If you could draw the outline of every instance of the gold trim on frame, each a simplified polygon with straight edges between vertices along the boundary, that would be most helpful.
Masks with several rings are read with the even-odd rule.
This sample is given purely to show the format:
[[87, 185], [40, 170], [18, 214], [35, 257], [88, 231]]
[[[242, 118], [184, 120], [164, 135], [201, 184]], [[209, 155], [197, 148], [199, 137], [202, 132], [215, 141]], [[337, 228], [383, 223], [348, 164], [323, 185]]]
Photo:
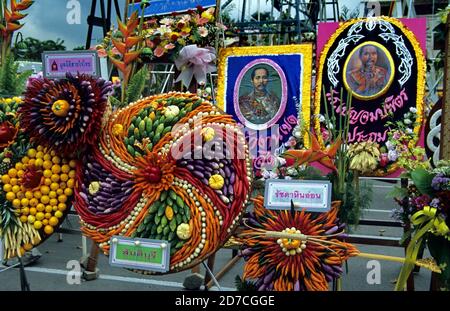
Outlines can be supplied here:
[[301, 122], [306, 125], [303, 133], [305, 146], [309, 148], [309, 137], [307, 132], [309, 131], [311, 107], [311, 87], [312, 65], [312, 59], [313, 49], [312, 44], [300, 44], [298, 45], [262, 46], [252, 47], [238, 47], [224, 48], [219, 51], [218, 70], [218, 85], [217, 106], [226, 112], [225, 97], [226, 99], [226, 72], [228, 65], [228, 57], [233, 56], [255, 56], [276, 55], [288, 55], [301, 54], [303, 58], [303, 64], [301, 64], [303, 73], [301, 89], [302, 93], [301, 104], [301, 113], [298, 117]]
[[[343, 79], [344, 85], [348, 92], [352, 92], [352, 94], [355, 98], [363, 100], [368, 100], [375, 99], [386, 93], [393, 81], [395, 74], [395, 69], [393, 59], [390, 53], [384, 46], [377, 42], [373, 41], [365, 41], [354, 48], [349, 54], [344, 64], [343, 71]], [[360, 95], [353, 90], [351, 88], [348, 84], [346, 75], [347, 71], [348, 64], [354, 53], [356, 52], [365, 45], [370, 45], [375, 46], [384, 52], [389, 62], [391, 73], [388, 81], [381, 91], [373, 95], [367, 96]]]

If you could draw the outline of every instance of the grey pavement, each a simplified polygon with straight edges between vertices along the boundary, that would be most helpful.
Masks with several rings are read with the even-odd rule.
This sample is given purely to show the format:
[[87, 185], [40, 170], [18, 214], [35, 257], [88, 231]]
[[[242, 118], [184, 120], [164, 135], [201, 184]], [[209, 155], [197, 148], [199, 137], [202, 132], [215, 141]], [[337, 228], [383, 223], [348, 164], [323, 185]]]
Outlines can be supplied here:
[[[92, 281], [81, 280], [80, 284], [69, 284], [73, 279], [73, 274], [68, 274], [73, 267], [73, 260], [78, 261], [82, 256], [82, 239], [79, 231], [62, 235], [62, 241], [58, 243], [58, 234], [54, 235], [37, 249], [43, 254], [38, 261], [26, 267], [26, 274], [31, 290], [50, 291], [182, 291], [184, 278], [189, 275], [191, 271], [186, 271], [174, 274], [155, 276], [142, 275], [120, 268], [110, 266], [106, 256], [100, 254], [98, 265], [100, 272], [100, 277]], [[387, 261], [378, 261], [381, 273], [380, 284], [368, 284], [367, 277], [374, 268], [373, 264], [368, 266], [369, 259], [356, 257], [348, 260], [348, 270], [342, 277], [342, 291], [391, 291], [401, 268], [401, 264]], [[363, 218], [390, 220], [390, 211], [395, 205], [392, 199], [387, 199], [386, 195], [392, 187], [392, 183], [373, 181], [374, 196], [371, 211], [364, 211]], [[375, 236], [383, 235], [389, 237], [399, 238], [403, 232], [401, 228], [366, 226], [358, 226], [354, 232], [356, 234]], [[0, 291], [20, 291], [19, 269], [13, 268], [0, 273]], [[220, 289], [227, 291], [235, 290], [234, 280], [237, 275], [242, 275], [244, 261], [240, 259], [219, 281]], [[362, 245], [356, 245], [361, 252], [403, 257], [404, 253], [403, 248], [397, 247]], [[431, 273], [427, 270], [422, 268], [415, 276], [415, 289], [419, 291], [425, 291], [429, 289]], [[217, 253], [214, 272], [218, 271], [231, 259], [232, 253], [231, 249], [222, 249]], [[64, 228], [77, 229], [77, 216], [69, 216], [70, 222], [65, 222]], [[205, 275], [205, 269], [201, 266], [201, 273]], [[213, 286], [212, 290], [218, 290], [219, 288]], [[6, 267], [0, 267], [1, 271]]]

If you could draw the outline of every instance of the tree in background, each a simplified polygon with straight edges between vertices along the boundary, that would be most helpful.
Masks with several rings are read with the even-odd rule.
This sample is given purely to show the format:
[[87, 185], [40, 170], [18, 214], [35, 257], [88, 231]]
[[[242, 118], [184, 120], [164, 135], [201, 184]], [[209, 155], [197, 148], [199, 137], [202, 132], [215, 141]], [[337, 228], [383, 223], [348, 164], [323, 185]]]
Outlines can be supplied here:
[[56, 41], [50, 40], [41, 41], [34, 38], [29, 37], [22, 40], [16, 42], [12, 50], [17, 59], [17, 60], [36, 61], [41, 61], [41, 54], [45, 51], [57, 51], [66, 50], [66, 47], [64, 45], [64, 40], [56, 39]]

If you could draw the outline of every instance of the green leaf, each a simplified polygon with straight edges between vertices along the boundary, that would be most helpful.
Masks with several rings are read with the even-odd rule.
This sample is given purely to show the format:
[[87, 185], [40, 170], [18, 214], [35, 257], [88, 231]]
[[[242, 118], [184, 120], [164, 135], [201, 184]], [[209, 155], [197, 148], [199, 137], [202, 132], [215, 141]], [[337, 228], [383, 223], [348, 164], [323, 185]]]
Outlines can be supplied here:
[[398, 187], [394, 187], [392, 191], [391, 191], [385, 196], [388, 198], [395, 198], [402, 199], [408, 196], [408, 189], [406, 188]]
[[140, 98], [145, 87], [145, 82], [149, 72], [146, 65], [133, 75], [128, 86], [126, 93], [126, 102], [129, 103], [133, 102], [139, 99]]
[[109, 99], [111, 104], [113, 108], [117, 108], [122, 106], [122, 104], [120, 100], [113, 96], [110, 96]]
[[431, 186], [432, 179], [434, 178], [434, 174], [433, 174], [422, 168], [419, 168], [411, 172], [411, 177], [414, 183], [417, 188], [422, 194], [426, 194], [432, 196], [433, 194], [433, 190]]

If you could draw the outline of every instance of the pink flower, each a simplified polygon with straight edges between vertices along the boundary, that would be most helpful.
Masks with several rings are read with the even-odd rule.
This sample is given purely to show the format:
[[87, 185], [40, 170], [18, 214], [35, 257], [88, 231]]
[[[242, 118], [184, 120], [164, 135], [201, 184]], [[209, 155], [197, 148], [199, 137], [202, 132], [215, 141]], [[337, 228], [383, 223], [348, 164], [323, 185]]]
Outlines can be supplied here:
[[387, 166], [387, 165], [389, 162], [388, 154], [386, 153], [382, 153], [380, 156], [380, 166], [383, 167]]
[[160, 57], [164, 55], [165, 51], [165, 49], [163, 47], [159, 46], [155, 49], [154, 54], [156, 57]]
[[199, 27], [198, 30], [198, 32], [201, 37], [206, 37], [208, 35], [208, 31], [207, 28], [202, 26], [203, 27]]
[[401, 137], [401, 132], [400, 134], [397, 130], [393, 135], [393, 137], [396, 141], [397, 140]]
[[164, 48], [167, 50], [170, 50], [176, 47], [175, 46], [173, 43], [168, 43], [170, 44], [166, 44]]
[[229, 28], [225, 25], [221, 23], [217, 22], [216, 25], [216, 26], [219, 30], [223, 30], [224, 31], [228, 29]]
[[328, 141], [330, 137], [328, 130], [324, 128], [321, 128], [321, 133], [324, 141]]
[[112, 48], [111, 52], [115, 55], [121, 55], [121, 54], [115, 46], [114, 48]]
[[97, 49], [97, 53], [99, 58], [102, 58], [107, 57], [107, 53], [105, 49], [103, 48], [99, 49]]
[[170, 18], [162, 18], [164, 19], [160, 20], [160, 24], [169, 26], [173, 24], [174, 22], [174, 20]]

